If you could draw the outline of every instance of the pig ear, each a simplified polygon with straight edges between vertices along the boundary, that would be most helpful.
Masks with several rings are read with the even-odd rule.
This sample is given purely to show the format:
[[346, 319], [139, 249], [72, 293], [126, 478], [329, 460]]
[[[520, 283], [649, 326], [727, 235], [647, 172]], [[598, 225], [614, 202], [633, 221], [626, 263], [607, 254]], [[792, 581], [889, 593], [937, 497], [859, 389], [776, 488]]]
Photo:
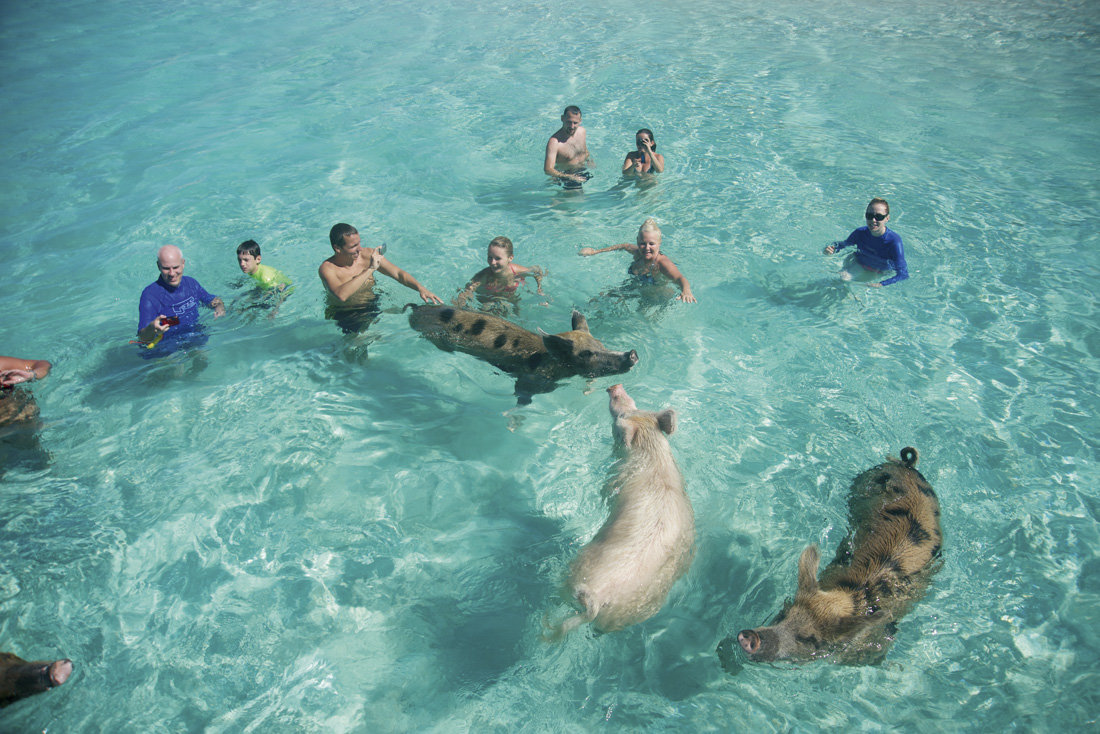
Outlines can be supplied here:
[[578, 311], [574, 310], [572, 313], [572, 329], [583, 331], [590, 333], [586, 318]]
[[555, 355], [572, 355], [573, 347], [572, 341], [559, 335], [547, 334], [543, 334], [543, 341], [548, 350]]
[[656, 414], [657, 421], [659, 427], [665, 434], [670, 435], [676, 430], [677, 424], [676, 411], [670, 408], [668, 408]]
[[817, 573], [819, 562], [819, 552], [815, 545], [811, 545], [804, 550], [799, 561], [798, 572], [798, 583], [797, 596], [814, 593], [818, 590]]

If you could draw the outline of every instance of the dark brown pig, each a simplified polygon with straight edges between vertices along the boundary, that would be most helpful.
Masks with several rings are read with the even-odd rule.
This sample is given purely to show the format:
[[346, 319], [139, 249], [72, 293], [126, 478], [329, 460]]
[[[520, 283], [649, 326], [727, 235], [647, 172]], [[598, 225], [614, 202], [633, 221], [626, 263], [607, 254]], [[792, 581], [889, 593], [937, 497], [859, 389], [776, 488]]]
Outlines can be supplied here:
[[[915, 467], [919, 452], [909, 446], [901, 450], [901, 460], [892, 459], [861, 474], [853, 482], [849, 505], [851, 531], [818, 581], [819, 554], [815, 546], [806, 547], [799, 562], [796, 596], [769, 626], [743, 630], [736, 636], [739, 647], [754, 661], [827, 659], [846, 664], [872, 664], [881, 662], [893, 641], [897, 621], [919, 599], [938, 566], [942, 543], [939, 504], [932, 487]], [[719, 645], [719, 654], [727, 668], [736, 668], [731, 638]]]
[[603, 491], [610, 504], [610, 514], [604, 525], [573, 561], [563, 596], [581, 611], [547, 630], [546, 639], [555, 640], [588, 621], [601, 632], [612, 632], [648, 619], [660, 610], [673, 583], [688, 570], [693, 557], [694, 535], [694, 516], [691, 503], [684, 490], [683, 479], [666, 438], [676, 429], [676, 414], [671, 408], [658, 412], [640, 411], [621, 384], [608, 389], [616, 448], [622, 456], [615, 473]]
[[73, 663], [67, 659], [53, 661], [28, 662], [11, 653], [0, 652], [0, 708], [18, 700], [63, 684], [72, 675]]
[[414, 308], [409, 317], [410, 326], [444, 351], [460, 351], [479, 358], [516, 377], [515, 393], [520, 404], [530, 403], [532, 395], [552, 391], [558, 380], [577, 375], [593, 378], [626, 372], [639, 360], [636, 351], [618, 352], [608, 350], [590, 334], [585, 317], [575, 310], [572, 316], [572, 330], [558, 334], [536, 334], [502, 318], [485, 313], [444, 306], [408, 304], [405, 308]]

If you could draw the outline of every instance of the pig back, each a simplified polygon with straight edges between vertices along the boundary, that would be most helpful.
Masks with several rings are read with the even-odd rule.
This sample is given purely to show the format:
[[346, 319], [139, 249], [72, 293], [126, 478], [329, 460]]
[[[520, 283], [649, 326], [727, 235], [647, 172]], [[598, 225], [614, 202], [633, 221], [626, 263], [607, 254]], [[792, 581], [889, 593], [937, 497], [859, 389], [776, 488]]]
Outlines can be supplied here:
[[602, 631], [613, 631], [648, 619], [660, 610], [673, 583], [688, 570], [693, 557], [694, 533], [693, 507], [683, 488], [683, 481], [664, 436], [654, 429], [656, 437], [647, 435], [647, 440], [635, 442], [618, 464], [617, 471], [606, 489], [611, 506], [610, 515], [595, 537], [572, 564], [571, 584], [590, 608], [599, 609], [593, 624]]
[[917, 451], [907, 446], [902, 452], [903, 460], [889, 459], [884, 463], [862, 473], [853, 480], [849, 501], [850, 532], [838, 549], [837, 556], [827, 569], [822, 581], [826, 582], [840, 572], [853, 572], [860, 577], [873, 576], [872, 567], [888, 559], [889, 570], [901, 579], [921, 572], [941, 553], [942, 535], [938, 497], [926, 479], [915, 467]]
[[446, 351], [459, 351], [472, 355], [508, 372], [517, 372], [530, 363], [536, 367], [547, 360], [547, 352], [540, 336], [502, 318], [489, 314], [444, 306], [418, 306], [409, 315], [409, 325], [438, 347]]

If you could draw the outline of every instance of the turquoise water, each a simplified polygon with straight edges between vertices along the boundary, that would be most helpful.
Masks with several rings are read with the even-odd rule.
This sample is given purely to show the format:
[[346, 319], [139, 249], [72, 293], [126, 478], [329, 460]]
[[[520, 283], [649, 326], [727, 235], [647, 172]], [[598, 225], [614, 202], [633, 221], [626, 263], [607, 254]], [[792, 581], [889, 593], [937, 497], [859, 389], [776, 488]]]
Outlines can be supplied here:
[[[1100, 499], [1097, 468], [1100, 346], [1097, 289], [1100, 204], [1100, 9], [1092, 2], [819, 2], [512, 3], [154, 2], [7, 5], [1, 16], [0, 353], [51, 359], [55, 371], [34, 389], [44, 418], [39, 448], [10, 462], [0, 486], [0, 647], [29, 657], [70, 656], [77, 670], [65, 687], [4, 710], [0, 727], [20, 731], [562, 731], [1071, 730], [1095, 727], [1100, 707]], [[748, 664], [731, 676], [713, 652], [724, 636], [768, 620], [794, 588], [796, 558], [813, 541], [827, 558], [845, 533], [845, 494], [851, 477], [911, 444], [943, 506], [946, 561], [881, 667]], [[510, 236], [520, 264], [546, 266], [548, 307], [526, 292], [520, 322], [561, 332], [576, 306], [609, 348], [638, 350], [642, 361], [622, 378], [573, 379], [514, 413], [511, 380], [466, 355], [441, 353], [389, 312], [359, 341], [325, 321], [317, 269], [334, 222], [348, 221], [435, 292], [449, 299], [480, 266], [492, 236]], [[670, 439], [697, 513], [697, 558], [657, 617], [613, 636], [580, 631], [555, 647], [538, 640], [544, 613], [564, 614], [554, 592], [567, 564], [605, 518], [597, 493], [613, 462], [605, 388], [621, 380], [642, 408], [676, 407], [681, 427]], [[273, 319], [237, 313], [210, 323], [204, 360], [141, 361], [131, 347], [140, 290], [156, 277], [155, 249], [168, 242], [184, 248], [188, 274], [232, 302], [242, 296], [233, 248], [248, 237], [299, 286]], [[887, 198], [913, 277], [883, 290], [842, 285], [821, 248], [860, 225], [864, 204], [875, 194]], [[700, 303], [657, 305], [598, 297], [621, 284], [628, 261], [620, 252], [582, 260], [576, 249], [628, 241], [646, 216], [661, 221], [664, 250], [690, 279]], [[597, 174], [580, 195], [545, 184], [541, 152], [565, 104], [581, 105]], [[651, 186], [620, 182], [616, 172], [639, 127], [652, 128], [669, 169]], [[398, 308], [416, 295], [388, 281], [382, 305]]]

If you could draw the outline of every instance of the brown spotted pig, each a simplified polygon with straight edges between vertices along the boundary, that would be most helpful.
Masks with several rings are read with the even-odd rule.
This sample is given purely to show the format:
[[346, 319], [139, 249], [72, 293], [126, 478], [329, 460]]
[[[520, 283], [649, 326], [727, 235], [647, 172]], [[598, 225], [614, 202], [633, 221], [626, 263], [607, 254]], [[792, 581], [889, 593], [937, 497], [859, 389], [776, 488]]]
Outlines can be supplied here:
[[485, 313], [444, 306], [408, 304], [405, 308], [414, 308], [409, 317], [410, 326], [444, 351], [460, 351], [479, 358], [516, 377], [515, 393], [520, 404], [531, 403], [531, 395], [552, 391], [557, 380], [576, 375], [592, 378], [627, 372], [639, 359], [634, 349], [627, 352], [609, 351], [590, 334], [585, 317], [574, 310], [572, 317], [572, 330], [558, 334], [536, 334], [502, 318]]
[[660, 610], [673, 583], [688, 570], [693, 557], [694, 517], [691, 503], [684, 491], [683, 480], [665, 436], [676, 429], [676, 413], [671, 409], [655, 412], [639, 411], [621, 384], [608, 389], [616, 449], [622, 455], [615, 474], [603, 491], [610, 504], [610, 514], [604, 525], [573, 561], [564, 596], [582, 611], [547, 630], [546, 639], [555, 640], [588, 621], [601, 632], [612, 632], [646, 620]]
[[73, 668], [72, 662], [66, 659], [53, 661], [28, 662], [11, 653], [0, 652], [0, 708], [18, 700], [63, 684], [71, 675]]
[[[829, 659], [844, 664], [881, 663], [893, 641], [897, 621], [923, 593], [932, 574], [938, 569], [942, 542], [938, 500], [932, 487], [915, 467], [919, 452], [908, 446], [901, 451], [901, 460], [892, 459], [861, 474], [853, 482], [849, 506], [851, 531], [818, 581], [819, 554], [815, 546], [806, 547], [799, 562], [796, 597], [769, 626], [743, 630], [737, 636], [738, 645], [753, 661]], [[718, 647], [725, 664], [734, 648], [729, 638]]]

